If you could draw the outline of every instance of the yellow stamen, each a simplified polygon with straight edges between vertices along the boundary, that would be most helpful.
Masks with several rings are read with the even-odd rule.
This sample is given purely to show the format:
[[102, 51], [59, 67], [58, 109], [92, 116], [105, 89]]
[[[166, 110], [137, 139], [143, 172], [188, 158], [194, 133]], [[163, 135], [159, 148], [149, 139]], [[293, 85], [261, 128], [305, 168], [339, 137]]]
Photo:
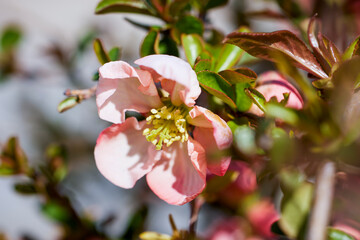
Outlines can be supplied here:
[[143, 135], [145, 136], [148, 141], [155, 145], [157, 150], [161, 150], [163, 143], [168, 147], [175, 141], [179, 141], [183, 142], [188, 140], [187, 124], [185, 118], [188, 113], [188, 109], [184, 107], [176, 107], [169, 104], [171, 106], [164, 106], [158, 109], [151, 109], [150, 111], [151, 115], [146, 118], [147, 124], [151, 126], [143, 131]]

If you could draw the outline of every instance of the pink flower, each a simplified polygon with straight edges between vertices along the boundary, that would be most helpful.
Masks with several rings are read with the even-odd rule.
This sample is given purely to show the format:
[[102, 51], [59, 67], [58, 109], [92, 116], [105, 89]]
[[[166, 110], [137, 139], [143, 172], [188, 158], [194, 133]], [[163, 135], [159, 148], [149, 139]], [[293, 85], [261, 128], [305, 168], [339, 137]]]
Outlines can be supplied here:
[[[283, 75], [275, 71], [269, 71], [262, 74], [258, 77], [256, 90], [263, 94], [267, 102], [274, 97], [276, 98], [278, 102], [284, 99], [284, 94], [289, 93], [289, 98], [286, 107], [297, 109], [302, 109], [304, 104], [301, 96], [294, 86], [293, 86], [285, 79]], [[249, 111], [249, 112], [259, 116], [263, 116], [264, 114], [254, 103]]]
[[265, 237], [271, 237], [274, 235], [271, 231], [271, 225], [278, 220], [279, 220], [279, 217], [277, 212], [274, 207], [273, 203], [272, 203], [268, 200], [262, 200], [256, 203], [248, 210], [247, 215], [250, 222], [257, 233]]
[[256, 173], [251, 169], [247, 163], [240, 161], [235, 161], [233, 160], [230, 165], [228, 170], [234, 171], [238, 174], [234, 182], [231, 183], [218, 194], [219, 200], [223, 203], [236, 209], [243, 198], [253, 193], [257, 188]]
[[[100, 77], [96, 95], [96, 100], [100, 118], [115, 123], [103, 131], [98, 138], [94, 153], [97, 166], [101, 173], [110, 181], [119, 187], [132, 188], [138, 179], [146, 175], [147, 182], [152, 191], [162, 199], [171, 204], [181, 205], [190, 201], [202, 192], [206, 183], [206, 171], [219, 175], [224, 175], [230, 162], [230, 157], [223, 157], [216, 162], [207, 155], [215, 150], [222, 150], [229, 147], [232, 141], [231, 131], [224, 120], [210, 111], [200, 106], [195, 106], [195, 101], [201, 92], [196, 74], [187, 62], [175, 57], [164, 55], [151, 55], [134, 61], [141, 69], [136, 69], [122, 61], [111, 62], [104, 65], [99, 69]], [[130, 110], [139, 112], [145, 116], [146, 120], [138, 122], [134, 117], [125, 118], [125, 112]], [[156, 84], [161, 85], [160, 96]]]

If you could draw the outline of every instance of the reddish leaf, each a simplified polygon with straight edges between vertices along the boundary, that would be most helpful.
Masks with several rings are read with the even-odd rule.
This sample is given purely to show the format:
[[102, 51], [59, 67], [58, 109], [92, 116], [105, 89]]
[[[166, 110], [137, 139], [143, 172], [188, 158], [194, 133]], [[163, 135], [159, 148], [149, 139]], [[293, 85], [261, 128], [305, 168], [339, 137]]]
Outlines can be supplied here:
[[220, 75], [232, 84], [241, 83], [251, 83], [255, 81], [257, 77], [256, 73], [251, 70], [247, 68], [237, 68], [239, 69], [231, 70], [226, 70], [219, 72]]
[[308, 29], [308, 36], [310, 44], [314, 52], [314, 54], [327, 74], [331, 73], [331, 69], [333, 65], [341, 60], [341, 55], [334, 43], [324, 36], [322, 34], [320, 31], [320, 25], [317, 20], [316, 17], [312, 17], [309, 24]]
[[228, 35], [225, 40], [226, 43], [230, 43], [238, 46], [246, 51], [253, 56], [271, 61], [277, 62], [275, 55], [281, 55], [296, 66], [306, 71], [307, 71], [320, 78], [327, 78], [328, 76], [324, 71], [311, 52], [301, 40], [295, 35], [288, 31], [284, 30], [270, 33], [244, 33], [234, 32]]

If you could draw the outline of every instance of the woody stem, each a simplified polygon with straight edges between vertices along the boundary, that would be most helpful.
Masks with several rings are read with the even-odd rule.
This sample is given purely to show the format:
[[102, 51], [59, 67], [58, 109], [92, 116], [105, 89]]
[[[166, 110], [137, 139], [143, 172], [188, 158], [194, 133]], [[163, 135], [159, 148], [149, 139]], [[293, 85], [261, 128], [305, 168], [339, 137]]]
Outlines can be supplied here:
[[190, 239], [195, 239], [196, 237], [196, 225], [198, 218], [199, 212], [201, 207], [204, 203], [205, 202], [204, 200], [201, 196], [194, 199], [194, 200], [190, 202], [191, 210], [191, 214], [189, 228]]

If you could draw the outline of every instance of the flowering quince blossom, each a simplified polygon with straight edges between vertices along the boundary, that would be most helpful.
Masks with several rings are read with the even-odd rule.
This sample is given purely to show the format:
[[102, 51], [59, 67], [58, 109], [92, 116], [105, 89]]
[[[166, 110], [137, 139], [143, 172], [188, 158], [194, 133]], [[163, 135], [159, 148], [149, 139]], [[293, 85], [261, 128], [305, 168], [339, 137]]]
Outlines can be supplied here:
[[[230, 163], [230, 157], [224, 156], [215, 162], [207, 153], [228, 148], [232, 142], [232, 133], [225, 121], [215, 114], [205, 108], [195, 105], [195, 100], [199, 97], [201, 90], [195, 73], [187, 62], [175, 57], [166, 55], [149, 55], [134, 62], [139, 65], [140, 69], [134, 68], [127, 63], [122, 61], [110, 62], [99, 68], [100, 78], [96, 93], [96, 101], [100, 118], [114, 123], [99, 135], [94, 153], [97, 166], [100, 172], [110, 181], [119, 187], [131, 188], [135, 185], [136, 181], [146, 174], [147, 183], [154, 193], [170, 204], [182, 205], [190, 201], [200, 194], [205, 187], [207, 170], [215, 175], [224, 175]], [[125, 118], [125, 111], [135, 111], [145, 116], [147, 120], [139, 121], [133, 117]], [[157, 86], [162, 86], [158, 92]]]
[[[284, 98], [284, 94], [290, 94], [287, 102], [286, 107], [297, 109], [302, 109], [304, 104], [303, 100], [301, 96], [294, 86], [289, 83], [284, 76], [279, 73], [275, 71], [269, 71], [264, 73], [259, 76], [256, 82], [256, 90], [260, 92], [264, 96], [267, 102], [274, 97], [276, 98], [278, 102], [282, 101]], [[254, 103], [249, 111], [249, 112], [259, 116], [263, 116], [264, 114]]]

